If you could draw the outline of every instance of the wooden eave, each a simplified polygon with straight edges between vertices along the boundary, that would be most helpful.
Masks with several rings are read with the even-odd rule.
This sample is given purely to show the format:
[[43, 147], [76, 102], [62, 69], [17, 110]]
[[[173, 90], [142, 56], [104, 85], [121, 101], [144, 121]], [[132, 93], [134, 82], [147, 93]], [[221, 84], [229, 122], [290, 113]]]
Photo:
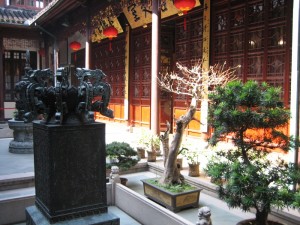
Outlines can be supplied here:
[[51, 2], [47, 7], [42, 10], [30, 21], [29, 25], [34, 26], [35, 23], [41, 26], [46, 27], [52, 24], [53, 24], [59, 19], [68, 13], [76, 9], [77, 8], [82, 7], [83, 11], [86, 6], [85, 4], [88, 0], [54, 0], [51, 5]]

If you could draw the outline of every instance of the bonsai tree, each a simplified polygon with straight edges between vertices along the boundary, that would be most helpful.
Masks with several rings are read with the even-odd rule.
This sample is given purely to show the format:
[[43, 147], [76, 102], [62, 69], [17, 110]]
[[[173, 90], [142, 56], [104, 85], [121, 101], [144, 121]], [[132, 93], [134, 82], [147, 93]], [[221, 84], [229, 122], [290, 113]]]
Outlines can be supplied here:
[[137, 164], [139, 160], [137, 156], [137, 152], [127, 143], [114, 141], [106, 145], [106, 154], [109, 158], [113, 159], [112, 162], [107, 164], [108, 169], [112, 166], [117, 166], [121, 169], [126, 170], [136, 165]]
[[226, 201], [230, 207], [239, 207], [246, 211], [250, 211], [252, 208], [256, 209], [256, 225], [267, 225], [268, 216], [272, 206], [282, 207], [286, 207], [297, 203], [295, 193], [291, 188], [295, 182], [299, 181], [299, 171], [297, 172], [296, 166], [288, 163], [281, 159], [273, 160], [268, 157], [271, 148], [278, 147], [285, 151], [289, 149], [291, 142], [290, 138], [284, 134], [283, 127], [288, 123], [290, 116], [289, 111], [283, 107], [280, 101], [281, 88], [272, 87], [265, 83], [259, 84], [254, 81], [249, 81], [244, 84], [240, 81], [230, 81], [226, 86], [216, 87], [215, 91], [210, 94], [209, 121], [215, 131], [209, 141], [213, 146], [226, 135], [231, 135], [235, 148], [225, 151], [218, 151], [216, 157], [208, 163], [206, 170], [218, 186], [218, 190], [220, 198]]
[[167, 121], [167, 130], [160, 137], [163, 147], [164, 160], [165, 170], [159, 182], [166, 185], [176, 184], [180, 184], [184, 182], [183, 176], [180, 174], [180, 170], [177, 167], [177, 157], [182, 141], [184, 130], [193, 119], [197, 109], [200, 105], [201, 100], [208, 94], [209, 88], [220, 85], [223, 85], [233, 78], [233, 74], [234, 70], [230, 68], [229, 69], [225, 69], [224, 65], [219, 65], [211, 66], [208, 71], [203, 68], [201, 63], [197, 62], [192, 68], [188, 68], [177, 63], [178, 72], [162, 74], [158, 80], [160, 87], [165, 91], [181, 95], [186, 95], [189, 99], [189, 106], [186, 113], [179, 118], [176, 119], [176, 127], [171, 144], [169, 146], [169, 134], [170, 126]]

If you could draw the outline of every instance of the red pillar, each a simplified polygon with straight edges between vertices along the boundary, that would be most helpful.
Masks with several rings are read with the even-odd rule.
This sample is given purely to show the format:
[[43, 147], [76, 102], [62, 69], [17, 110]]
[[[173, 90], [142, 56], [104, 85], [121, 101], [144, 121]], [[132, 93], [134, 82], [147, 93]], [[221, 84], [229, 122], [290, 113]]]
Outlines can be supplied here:
[[159, 101], [160, 103], [159, 97], [158, 84], [157, 79], [160, 69], [160, 23], [161, 19], [160, 6], [160, 0], [153, 0], [152, 3], [152, 41], [151, 64], [151, 129], [152, 133], [157, 134], [159, 134]]

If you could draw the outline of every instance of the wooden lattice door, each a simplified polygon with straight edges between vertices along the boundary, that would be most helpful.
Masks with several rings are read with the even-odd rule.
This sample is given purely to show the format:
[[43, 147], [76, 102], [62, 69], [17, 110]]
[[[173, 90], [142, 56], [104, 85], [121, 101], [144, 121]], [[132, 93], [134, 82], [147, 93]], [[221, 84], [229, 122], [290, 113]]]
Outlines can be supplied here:
[[291, 32], [292, 24], [291, 20], [292, 10], [292, 1], [282, 0], [256, 0], [234, 1], [224, 0], [222, 1], [213, 1], [212, 8], [212, 26], [211, 30], [212, 48], [211, 54], [212, 56], [212, 64], [223, 64], [224, 62], [231, 67], [242, 66], [235, 71], [239, 78], [244, 81], [251, 80], [268, 83], [282, 88], [282, 99], [285, 105], [289, 105], [290, 88]]
[[[201, 8], [188, 14], [187, 13], [188, 17], [186, 18], [187, 28], [188, 29], [184, 30], [183, 21], [181, 18], [177, 18], [175, 25], [175, 56], [174, 61], [179, 63], [190, 68], [192, 66], [197, 62], [201, 62], [202, 56], [203, 27], [203, 9]], [[185, 113], [190, 103], [190, 98], [184, 95], [174, 95], [174, 108], [173, 106], [175, 120]], [[195, 115], [196, 120], [191, 121], [186, 130], [186, 134], [194, 136], [200, 136], [200, 108], [198, 108]], [[174, 68], [175, 72], [178, 68]]]
[[[92, 46], [92, 68], [96, 69], [100, 69], [107, 75], [105, 79], [111, 86], [111, 96], [109, 106], [114, 112], [114, 121], [120, 122], [124, 122], [124, 107], [125, 85], [125, 34], [120, 34], [117, 39], [113, 40], [111, 44], [111, 51], [109, 48], [109, 41], [103, 41]], [[97, 113], [96, 116], [98, 119], [107, 120], [109, 119], [107, 118]]]
[[150, 128], [150, 117], [151, 109], [150, 111], [151, 97], [151, 33], [149, 29], [138, 29], [133, 32], [132, 36], [131, 59], [132, 65], [131, 69], [130, 86], [130, 101], [131, 105], [130, 110], [130, 117], [132, 125], [138, 126], [142, 126]]

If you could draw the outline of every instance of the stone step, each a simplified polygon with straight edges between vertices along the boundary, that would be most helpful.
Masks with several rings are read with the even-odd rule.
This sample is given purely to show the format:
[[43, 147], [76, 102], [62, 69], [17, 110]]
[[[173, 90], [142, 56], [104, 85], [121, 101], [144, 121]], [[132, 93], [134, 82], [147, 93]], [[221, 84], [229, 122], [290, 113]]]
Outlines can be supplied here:
[[34, 182], [34, 173], [32, 172], [27, 172], [25, 173], [20, 173], [5, 175], [0, 175], [0, 191], [10, 190], [15, 189], [31, 187], [34, 187], [35, 183]]
[[35, 199], [35, 188], [33, 187], [29, 187], [25, 188], [21, 188], [15, 189], [10, 190], [0, 191], [0, 224], [13, 224], [23, 222], [25, 221], [25, 208], [34, 205]]

